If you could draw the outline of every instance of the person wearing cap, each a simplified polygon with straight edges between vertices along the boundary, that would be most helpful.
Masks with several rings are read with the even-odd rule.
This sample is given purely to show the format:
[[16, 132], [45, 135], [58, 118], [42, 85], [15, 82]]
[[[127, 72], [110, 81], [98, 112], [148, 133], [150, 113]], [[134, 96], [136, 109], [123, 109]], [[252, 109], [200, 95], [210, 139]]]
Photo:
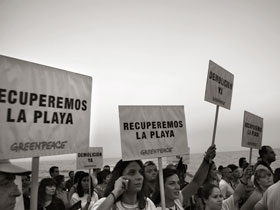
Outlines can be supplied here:
[[7, 210], [14, 210], [14, 209], [16, 202], [16, 197], [20, 196], [22, 194], [21, 193], [18, 188], [14, 181], [17, 174], [18, 175], [26, 175], [31, 173], [32, 172], [28, 170], [12, 164], [9, 160], [0, 160], [0, 209]]

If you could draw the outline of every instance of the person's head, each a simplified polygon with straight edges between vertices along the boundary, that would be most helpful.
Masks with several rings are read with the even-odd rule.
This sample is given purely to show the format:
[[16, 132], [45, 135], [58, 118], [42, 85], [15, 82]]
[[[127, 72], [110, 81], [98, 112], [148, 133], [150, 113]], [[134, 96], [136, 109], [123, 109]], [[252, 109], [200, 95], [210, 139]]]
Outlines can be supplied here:
[[231, 169], [232, 173], [232, 179], [234, 180], [238, 180], [241, 176], [238, 166], [237, 166], [234, 164], [229, 164], [227, 167]]
[[104, 165], [103, 170], [109, 170], [110, 172], [110, 166], [108, 165]]
[[74, 184], [78, 183], [78, 181], [80, 177], [83, 173], [86, 173], [83, 171], [78, 171], [75, 173], [74, 180]]
[[[166, 201], [170, 201], [172, 202], [179, 198], [180, 186], [179, 178], [177, 174], [177, 170], [172, 169], [168, 168], [164, 168], [166, 169], [163, 169], [163, 179], [164, 183], [165, 199]], [[160, 192], [159, 175], [157, 178], [157, 183], [155, 189], [155, 191], [152, 197], [153, 202], [154, 200], [155, 205], [158, 205], [161, 201]]]
[[232, 172], [231, 168], [227, 167], [224, 167], [222, 170], [222, 179], [223, 179], [227, 181], [231, 181], [232, 179]]
[[275, 161], [276, 159], [274, 150], [269, 146], [265, 146], [267, 145], [264, 146], [263, 145], [259, 151], [260, 158], [264, 161], [268, 162], [269, 164]]
[[57, 166], [53, 166], [49, 169], [49, 173], [51, 177], [55, 177], [55, 176], [59, 175], [59, 168]]
[[249, 164], [246, 159], [245, 157], [241, 157], [239, 160], [239, 167], [243, 169], [247, 168]]
[[172, 163], [170, 163], [165, 167], [167, 168], [176, 170], [176, 166]]
[[16, 197], [20, 196], [21, 194], [17, 186], [14, 181], [16, 177], [16, 175], [26, 175], [31, 173], [31, 171], [25, 169], [12, 164], [9, 160], [0, 160], [0, 205], [1, 209], [9, 210], [13, 210], [16, 204]]
[[109, 181], [111, 177], [111, 173], [110, 170], [104, 170], [102, 174], [103, 182], [104, 184], [108, 184]]
[[22, 186], [23, 188], [28, 187], [30, 186], [30, 182], [31, 180], [30, 175], [23, 175], [22, 178]]
[[156, 181], [157, 173], [158, 173], [157, 168], [157, 167], [153, 161], [147, 161], [146, 163], [145, 161], [144, 168], [144, 173], [145, 181], [150, 182], [152, 182]]
[[111, 176], [111, 172], [108, 170], [104, 170], [100, 172], [97, 174], [98, 185], [99, 184], [107, 184]]
[[68, 174], [69, 178], [73, 180], [74, 178], [74, 171], [69, 171]]
[[213, 179], [216, 179], [217, 177], [218, 171], [216, 165], [214, 161], [212, 161], [212, 163], [210, 165], [208, 175], [209, 176]]
[[38, 205], [39, 207], [43, 207], [45, 203], [46, 199], [46, 197], [54, 197], [56, 193], [56, 183], [54, 179], [52, 178], [45, 178], [40, 181], [38, 191]]
[[213, 183], [214, 180], [218, 180], [217, 174], [218, 176], [218, 171], [216, 165], [214, 161], [212, 161], [208, 170], [208, 174], [206, 179], [205, 180], [203, 184], [205, 185], [206, 184]]
[[260, 191], [264, 191], [270, 186], [273, 184], [273, 177], [269, 170], [263, 169], [259, 169], [255, 172], [254, 177], [254, 184]]
[[56, 188], [59, 189], [64, 189], [65, 187], [65, 180], [64, 175], [58, 175], [53, 178], [55, 180], [56, 184]]
[[278, 182], [280, 179], [280, 168], [276, 168], [274, 173], [274, 177], [273, 180], [274, 178], [274, 183]]
[[143, 164], [141, 160], [125, 161], [119, 160], [112, 172], [111, 178], [110, 179], [105, 190], [104, 195], [106, 197], [111, 193], [114, 188], [115, 181], [120, 178], [118, 177], [124, 176], [129, 179], [128, 189], [120, 196], [117, 199], [117, 201], [121, 200], [125, 193], [126, 194], [137, 194], [137, 199], [139, 204], [139, 208], [141, 209], [145, 208], [146, 204], [146, 199], [145, 201], [143, 187], [144, 181], [143, 168]]
[[207, 184], [202, 188], [200, 188], [199, 193], [199, 195], [202, 199], [203, 203], [207, 209], [212, 210], [221, 210], [222, 208], [223, 196], [218, 186], [217, 186], [213, 184]]
[[[77, 188], [77, 192], [79, 196], [79, 197], [83, 197], [84, 195], [84, 194], [88, 193], [88, 194], [92, 195], [92, 194], [94, 190], [94, 188], [93, 184], [92, 179], [89, 175], [89, 174], [84, 172], [84, 173], [81, 174], [78, 181]], [[91, 184], [91, 191], [89, 194], [89, 184]]]
[[221, 175], [222, 171], [223, 167], [224, 168], [221, 164], [218, 168], [218, 173], [220, 173]]

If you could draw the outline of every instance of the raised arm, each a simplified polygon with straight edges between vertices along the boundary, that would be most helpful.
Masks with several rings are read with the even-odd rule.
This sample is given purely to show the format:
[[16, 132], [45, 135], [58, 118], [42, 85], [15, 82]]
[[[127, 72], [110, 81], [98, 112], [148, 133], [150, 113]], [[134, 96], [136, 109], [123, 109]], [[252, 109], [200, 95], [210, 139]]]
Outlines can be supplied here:
[[211, 145], [206, 152], [205, 156], [199, 168], [195, 174], [193, 179], [192, 180], [187, 186], [182, 189], [182, 193], [184, 200], [184, 201], [188, 200], [191, 196], [195, 194], [199, 188], [200, 187], [201, 187], [208, 174], [205, 172], [208, 172], [210, 165], [212, 161], [216, 155], [216, 147], [215, 145]]
[[233, 194], [234, 202], [236, 205], [240, 199], [245, 192], [246, 186], [248, 185], [248, 181], [249, 181], [253, 173], [253, 166], [250, 166], [246, 168], [243, 173], [242, 178], [241, 176], [240, 181], [236, 188], [236, 189]]

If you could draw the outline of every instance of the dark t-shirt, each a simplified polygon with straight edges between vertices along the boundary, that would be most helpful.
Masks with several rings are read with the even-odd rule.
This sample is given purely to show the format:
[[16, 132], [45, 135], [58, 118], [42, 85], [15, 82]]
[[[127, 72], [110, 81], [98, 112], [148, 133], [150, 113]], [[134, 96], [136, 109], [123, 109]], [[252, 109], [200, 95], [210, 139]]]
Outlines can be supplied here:
[[[53, 199], [49, 206], [46, 207], [46, 210], [65, 210], [65, 207], [63, 201], [61, 199], [54, 197], [53, 198]], [[38, 210], [43, 210], [43, 208], [41, 207], [39, 207]]]
[[74, 180], [72, 179], [68, 179], [66, 182], [66, 186], [65, 184], [67, 191], [70, 191], [71, 188], [74, 184]]

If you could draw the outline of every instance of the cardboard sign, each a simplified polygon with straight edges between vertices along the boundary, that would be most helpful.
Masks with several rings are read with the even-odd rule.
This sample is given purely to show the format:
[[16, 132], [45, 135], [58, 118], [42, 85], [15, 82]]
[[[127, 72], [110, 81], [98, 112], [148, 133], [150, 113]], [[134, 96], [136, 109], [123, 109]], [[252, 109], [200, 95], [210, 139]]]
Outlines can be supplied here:
[[188, 146], [184, 110], [184, 106], [119, 106], [120, 127], [121, 135], [121, 140], [122, 156], [123, 160], [128, 160], [143, 159], [188, 154]]
[[209, 67], [206, 86], [205, 97], [205, 101], [221, 106], [227, 109], [230, 109], [232, 96], [233, 85], [234, 75], [224, 69], [210, 60], [209, 63]]
[[91, 147], [87, 149], [82, 151], [82, 152], [77, 153], [77, 160], [76, 165], [77, 163], [77, 169], [88, 169], [101, 168], [103, 164], [103, 148], [101, 147]]
[[62, 154], [75, 153], [84, 148], [87, 148], [89, 144], [90, 120], [91, 99], [92, 77], [69, 72], [62, 70], [29, 62], [3, 56], [0, 56], [0, 134], [0, 159], [31, 157]]
[[247, 147], [251, 148], [260, 149], [262, 144], [263, 128], [263, 118], [260, 117], [246, 111], [244, 111], [243, 133], [242, 136], [242, 147]]

